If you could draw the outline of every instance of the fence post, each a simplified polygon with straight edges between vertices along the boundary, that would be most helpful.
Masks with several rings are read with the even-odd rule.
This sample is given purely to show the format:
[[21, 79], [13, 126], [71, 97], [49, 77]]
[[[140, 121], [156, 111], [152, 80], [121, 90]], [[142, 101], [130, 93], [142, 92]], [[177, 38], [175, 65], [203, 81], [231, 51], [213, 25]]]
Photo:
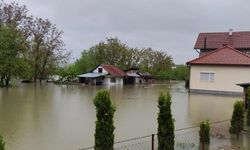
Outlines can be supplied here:
[[205, 150], [205, 128], [202, 133], [202, 150]]
[[151, 150], [154, 150], [154, 134], [152, 134], [151, 141]]

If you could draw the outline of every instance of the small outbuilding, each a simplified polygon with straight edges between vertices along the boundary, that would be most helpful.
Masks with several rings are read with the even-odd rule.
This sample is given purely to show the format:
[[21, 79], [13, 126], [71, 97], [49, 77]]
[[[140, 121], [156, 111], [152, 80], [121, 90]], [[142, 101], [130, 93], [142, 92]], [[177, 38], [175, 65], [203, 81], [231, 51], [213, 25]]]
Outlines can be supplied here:
[[124, 79], [124, 84], [136, 84], [151, 83], [152, 81], [152, 75], [150, 73], [146, 72], [139, 71], [139, 69], [137, 68], [131, 68], [125, 71], [127, 75]]

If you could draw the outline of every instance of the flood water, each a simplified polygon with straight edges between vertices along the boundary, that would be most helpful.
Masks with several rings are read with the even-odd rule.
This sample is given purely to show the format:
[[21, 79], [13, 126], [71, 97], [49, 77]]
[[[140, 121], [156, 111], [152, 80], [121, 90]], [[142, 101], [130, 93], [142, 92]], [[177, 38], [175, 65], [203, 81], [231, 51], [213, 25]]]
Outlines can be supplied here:
[[95, 113], [95, 108], [93, 104], [93, 99], [98, 90], [105, 88], [110, 90], [112, 100], [116, 106], [114, 122], [116, 127], [115, 132], [115, 141], [127, 139], [156, 133], [157, 129], [157, 98], [160, 92], [170, 88], [172, 96], [172, 110], [175, 121], [175, 128], [177, 129], [197, 125], [201, 121], [208, 119], [212, 122], [231, 118], [234, 101], [241, 99], [240, 97], [229, 97], [193, 94], [188, 94], [184, 87], [184, 82], [176, 82], [169, 84], [154, 84], [150, 85], [120, 86], [105, 87], [97, 86], [71, 85], [62, 85], [46, 84], [34, 86], [33, 84], [21, 84], [14, 87], [0, 89], [0, 133], [6, 142], [7, 150], [77, 150], [81, 148], [94, 145]]

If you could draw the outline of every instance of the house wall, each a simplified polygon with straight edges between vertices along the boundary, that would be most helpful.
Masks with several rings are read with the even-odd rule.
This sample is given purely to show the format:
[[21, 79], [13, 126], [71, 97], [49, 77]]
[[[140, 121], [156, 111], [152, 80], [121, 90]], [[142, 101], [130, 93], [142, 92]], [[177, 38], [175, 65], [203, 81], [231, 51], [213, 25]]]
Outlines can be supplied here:
[[139, 84], [140, 83], [140, 79], [143, 80], [139, 77], [135, 78], [135, 84]]
[[115, 77], [116, 82], [115, 83], [111, 82], [111, 77], [105, 77], [104, 81], [103, 79], [103, 84], [106, 85], [118, 85], [116, 84], [121, 85], [123, 85], [123, 78], [121, 77]]
[[[203, 66], [191, 66], [190, 69], [190, 90], [193, 91], [197, 90], [212, 91], [223, 91], [220, 93], [227, 92], [237, 92], [241, 93], [243, 92], [243, 88], [239, 86], [235, 85], [239, 83], [250, 82], [250, 67], [230, 66], [205, 66], [201, 65]], [[210, 72], [215, 73], [214, 77], [214, 81], [201, 81], [200, 78], [200, 72]]]

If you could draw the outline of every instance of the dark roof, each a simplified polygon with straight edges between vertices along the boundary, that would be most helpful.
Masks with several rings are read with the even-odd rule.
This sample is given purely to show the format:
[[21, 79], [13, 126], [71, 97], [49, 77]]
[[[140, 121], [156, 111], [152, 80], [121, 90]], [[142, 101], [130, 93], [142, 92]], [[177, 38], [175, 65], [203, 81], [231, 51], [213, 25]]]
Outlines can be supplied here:
[[152, 78], [151, 77], [153, 76], [148, 72], [144, 72], [138, 71], [137, 74], [142, 77]]
[[247, 83], [243, 83], [235, 84], [239, 86], [240, 86], [244, 88], [246, 88], [250, 86], [250, 83], [248, 81]]
[[246, 66], [250, 66], [250, 56], [246, 55], [246, 54], [239, 51], [229, 46], [224, 46], [224, 47], [217, 49], [213, 51], [195, 59], [188, 62], [186, 63], [189, 65], [233, 65]]
[[117, 76], [126, 76], [126, 72], [125, 74], [122, 70], [115, 66], [106, 64], [102, 64], [99, 66], [102, 66], [110, 75]]
[[220, 32], [204, 33], [200, 33], [195, 44], [194, 49], [216, 49], [222, 47], [222, 45], [226, 44], [233, 47], [237, 49], [241, 48], [244, 49], [250, 48], [250, 31], [243, 31], [239, 32], [232, 32], [232, 35], [229, 35], [229, 32]]

